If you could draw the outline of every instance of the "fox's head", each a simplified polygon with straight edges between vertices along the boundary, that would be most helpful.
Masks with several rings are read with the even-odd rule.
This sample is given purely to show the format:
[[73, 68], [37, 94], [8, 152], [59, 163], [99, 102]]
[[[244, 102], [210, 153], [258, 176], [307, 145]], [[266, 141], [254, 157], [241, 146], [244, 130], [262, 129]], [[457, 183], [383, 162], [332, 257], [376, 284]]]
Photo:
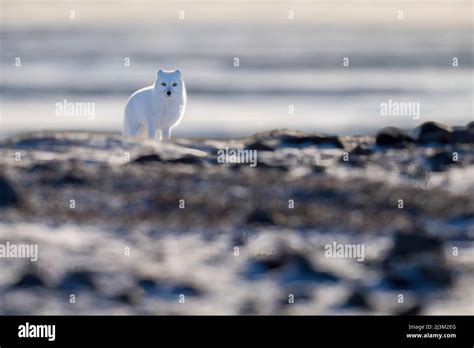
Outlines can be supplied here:
[[157, 77], [155, 82], [155, 86], [154, 86], [157, 91], [162, 92], [165, 97], [171, 97], [175, 94], [179, 94], [182, 93], [184, 84], [182, 79], [180, 70], [169, 71], [165, 71], [160, 69], [157, 74]]

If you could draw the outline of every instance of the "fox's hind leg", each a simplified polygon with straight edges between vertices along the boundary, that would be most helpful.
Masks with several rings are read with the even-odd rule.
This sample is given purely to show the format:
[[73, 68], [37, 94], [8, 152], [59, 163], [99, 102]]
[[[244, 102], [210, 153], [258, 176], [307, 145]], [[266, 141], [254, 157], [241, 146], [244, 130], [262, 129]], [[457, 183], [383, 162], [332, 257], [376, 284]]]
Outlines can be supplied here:
[[123, 136], [135, 136], [139, 132], [138, 125], [135, 124], [131, 124], [131, 121], [125, 117], [123, 129], [122, 135], [123, 133]]
[[133, 122], [132, 120], [126, 119], [125, 120], [124, 124], [123, 133], [122, 131], [123, 136], [131, 137], [144, 138], [145, 136], [145, 130], [142, 124], [141, 123]]

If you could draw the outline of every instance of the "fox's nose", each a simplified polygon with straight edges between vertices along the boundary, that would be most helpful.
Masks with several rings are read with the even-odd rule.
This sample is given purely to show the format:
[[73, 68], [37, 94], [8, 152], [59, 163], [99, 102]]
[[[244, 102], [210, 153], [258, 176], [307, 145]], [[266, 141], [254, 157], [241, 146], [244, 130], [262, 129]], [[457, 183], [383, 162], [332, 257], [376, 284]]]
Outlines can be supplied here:
[[170, 96], [171, 95], [171, 91], [167, 91], [167, 95]]

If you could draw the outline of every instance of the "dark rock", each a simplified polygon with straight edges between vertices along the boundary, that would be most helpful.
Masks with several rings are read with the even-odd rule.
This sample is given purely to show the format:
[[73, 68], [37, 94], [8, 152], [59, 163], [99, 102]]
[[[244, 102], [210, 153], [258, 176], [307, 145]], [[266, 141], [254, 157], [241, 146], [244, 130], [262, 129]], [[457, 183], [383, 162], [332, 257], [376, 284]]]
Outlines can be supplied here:
[[184, 164], [194, 165], [198, 165], [202, 164], [202, 159], [196, 156], [190, 155], [184, 155], [186, 156], [170, 159], [166, 161], [167, 163]]
[[190, 284], [184, 284], [177, 284], [170, 286], [166, 288], [171, 296], [178, 296], [182, 294], [185, 296], [196, 297], [194, 296], [199, 296], [201, 295], [201, 291], [194, 286]]
[[466, 129], [470, 129], [468, 130], [474, 129], [474, 121], [472, 121], [466, 125]]
[[434, 122], [426, 122], [421, 125], [415, 129], [414, 134], [415, 132], [416, 142], [420, 144], [436, 143], [445, 144], [449, 142], [451, 137], [452, 129], [451, 127]]
[[46, 163], [36, 163], [34, 164], [28, 169], [30, 173], [37, 172], [44, 172], [56, 170], [60, 168], [60, 163], [56, 162], [48, 162]]
[[374, 153], [374, 151], [363, 145], [357, 145], [356, 147], [352, 149], [349, 153], [349, 155], [362, 156], [368, 156]]
[[362, 167], [366, 164], [369, 159], [369, 156], [373, 154], [375, 152], [374, 151], [362, 145], [358, 145], [346, 154], [344, 154], [340, 157], [339, 162], [343, 164], [346, 164], [358, 167]]
[[267, 211], [260, 209], [255, 209], [247, 218], [247, 224], [260, 224], [275, 225], [275, 223], [270, 215]]
[[138, 281], [138, 285], [144, 290], [147, 295], [161, 297], [170, 300], [176, 299], [179, 295], [183, 295], [187, 297], [192, 297], [199, 296], [203, 293], [201, 290], [190, 284], [185, 283], [177, 284], [159, 283], [152, 279], [142, 279]]
[[395, 234], [392, 248], [388, 255], [389, 258], [398, 257], [405, 257], [413, 255], [417, 255], [420, 253], [427, 252], [434, 253], [438, 255], [442, 254], [443, 243], [438, 237], [427, 235], [422, 229], [417, 229], [410, 233], [400, 231]]
[[126, 304], [131, 305], [135, 305], [139, 303], [140, 301], [140, 296], [139, 291], [129, 290], [118, 294], [117, 295], [112, 297], [112, 301], [113, 300]]
[[317, 135], [295, 134], [286, 134], [281, 136], [281, 140], [282, 144], [287, 145], [299, 145], [303, 144], [314, 145], [326, 145], [333, 146], [337, 148], [344, 148], [343, 144], [338, 136], [324, 135]]
[[273, 270], [278, 269], [284, 266], [288, 263], [290, 259], [290, 255], [289, 255], [284, 252], [278, 252], [271, 255], [265, 255], [264, 257], [258, 256], [252, 262], [249, 268], [250, 273], [249, 273], [250, 276], [262, 274]]
[[282, 283], [305, 282], [334, 282], [338, 280], [338, 278], [326, 272], [315, 270], [310, 261], [303, 255], [296, 253], [279, 252], [280, 253], [266, 257], [258, 257], [250, 263], [246, 271], [247, 278], [253, 280], [269, 272], [274, 272], [278, 273], [278, 278]]
[[379, 131], [376, 136], [376, 144], [380, 146], [400, 147], [404, 147], [409, 143], [413, 143], [414, 141], [413, 137], [407, 132], [399, 129], [395, 127], [388, 127]]
[[358, 308], [368, 310], [372, 309], [367, 298], [367, 296], [362, 290], [358, 289], [356, 289], [351, 293], [342, 305], [342, 307], [347, 308]]
[[157, 284], [154, 280], [150, 279], [141, 279], [136, 283], [148, 294], [152, 294], [156, 292], [158, 288]]
[[[266, 163], [268, 162], [259, 161], [256, 167], [258, 167], [260, 169], [276, 169], [282, 171], [288, 171], [289, 169], [287, 165], [281, 164], [273, 163], [275, 164]], [[247, 165], [248, 167], [248, 164]]]
[[83, 140], [79, 139], [74, 139], [73, 133], [66, 134], [68, 133], [54, 132], [37, 132], [23, 135], [16, 138], [12, 139], [15, 148], [26, 149], [30, 149], [52, 151], [57, 149], [61, 151], [68, 148], [72, 148], [78, 145], [80, 145]]
[[252, 137], [256, 142], [260, 143], [264, 143], [264, 145], [268, 145], [265, 141], [274, 140], [280, 141], [281, 144], [285, 146], [292, 145], [325, 145], [334, 146], [340, 148], [344, 148], [344, 144], [341, 139], [337, 136], [333, 135], [311, 134], [307, 134], [303, 132], [293, 130], [285, 129], [275, 129], [270, 131], [257, 133]]
[[40, 276], [36, 273], [32, 273], [28, 272], [23, 275], [13, 286], [15, 288], [24, 288], [35, 287], [39, 286], [40, 287], [44, 287], [45, 283]]
[[409, 307], [395, 313], [394, 312], [395, 315], [404, 316], [409, 316], [420, 315], [423, 309], [423, 307], [421, 303], [417, 303]]
[[440, 151], [433, 155], [428, 158], [427, 160], [431, 167], [431, 170], [437, 172], [445, 170], [447, 166], [452, 165], [458, 163], [453, 161], [453, 154], [445, 151]]
[[167, 163], [180, 164], [184, 164], [197, 165], [202, 164], [202, 159], [196, 156], [190, 155], [188, 154], [181, 157], [179, 157], [168, 159], [163, 159], [157, 154], [152, 154], [148, 155], [143, 155], [133, 160], [133, 163], [139, 163], [158, 162]]
[[384, 279], [387, 283], [390, 288], [399, 289], [411, 289], [413, 288], [416, 281], [416, 279], [412, 282], [413, 275], [410, 280], [410, 278], [408, 278], [406, 274], [400, 275], [395, 273], [390, 269], [386, 269], [384, 275]]
[[344, 145], [341, 139], [337, 136], [331, 135], [309, 134], [297, 131], [286, 129], [277, 129], [267, 132], [263, 132], [255, 134], [254, 138], [261, 143], [267, 140], [279, 140], [283, 146], [300, 145], [326, 145], [335, 147], [340, 148], [344, 148]]
[[391, 288], [400, 289], [409, 289], [415, 291], [431, 291], [440, 288], [445, 288], [451, 285], [453, 280], [451, 270], [443, 264], [436, 264], [436, 260], [431, 263], [424, 262], [428, 260], [421, 260], [415, 261], [413, 260], [404, 264], [392, 264], [384, 270], [385, 279]]
[[67, 173], [63, 176], [57, 179], [56, 183], [55, 184], [59, 186], [64, 185], [83, 185], [87, 183], [87, 180], [74, 173], [68, 172], [70, 173]]
[[61, 281], [58, 288], [62, 290], [96, 290], [97, 288], [93, 278], [95, 273], [88, 271], [73, 271], [66, 274]]
[[162, 160], [160, 156], [156, 154], [152, 154], [148, 155], [143, 155], [133, 160], [134, 163], [139, 163], [156, 162], [162, 162]]
[[466, 127], [466, 129], [455, 129], [453, 130], [450, 138], [450, 142], [454, 144], [460, 143], [473, 144], [474, 142], [474, 126], [470, 127]]
[[231, 241], [231, 243], [232, 247], [245, 245], [247, 241], [247, 236], [248, 232], [246, 230], [242, 230], [237, 228], [232, 232]]
[[15, 205], [18, 203], [19, 199], [16, 191], [6, 178], [0, 176], [0, 208]]
[[390, 287], [423, 291], [432, 289], [446, 287], [452, 284], [452, 276], [451, 271], [446, 263], [443, 252], [443, 241], [437, 237], [427, 235], [421, 230], [416, 230], [412, 233], [396, 232], [393, 246], [382, 263], [385, 279]]
[[300, 282], [334, 282], [338, 281], [338, 278], [331, 274], [327, 272], [316, 270], [314, 268], [310, 261], [304, 256], [299, 254], [296, 254], [291, 257], [288, 262], [285, 266], [279, 279], [285, 283]]
[[326, 167], [321, 165], [313, 165], [312, 167], [311, 165], [312, 172], [315, 173], [322, 173], [326, 171]]
[[276, 149], [264, 143], [259, 141], [257, 141], [250, 144], [245, 147], [245, 150], [249, 150], [266, 151], [273, 151]]

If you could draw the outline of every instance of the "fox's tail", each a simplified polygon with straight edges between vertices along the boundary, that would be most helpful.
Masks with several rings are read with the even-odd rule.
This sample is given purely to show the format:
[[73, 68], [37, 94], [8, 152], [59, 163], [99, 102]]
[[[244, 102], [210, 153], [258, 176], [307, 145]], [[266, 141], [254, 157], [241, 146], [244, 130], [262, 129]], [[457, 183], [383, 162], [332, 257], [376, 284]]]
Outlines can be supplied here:
[[124, 136], [132, 136], [131, 127], [130, 128], [130, 123], [129, 118], [128, 120], [126, 113], [124, 117], [124, 118], [122, 134]]

